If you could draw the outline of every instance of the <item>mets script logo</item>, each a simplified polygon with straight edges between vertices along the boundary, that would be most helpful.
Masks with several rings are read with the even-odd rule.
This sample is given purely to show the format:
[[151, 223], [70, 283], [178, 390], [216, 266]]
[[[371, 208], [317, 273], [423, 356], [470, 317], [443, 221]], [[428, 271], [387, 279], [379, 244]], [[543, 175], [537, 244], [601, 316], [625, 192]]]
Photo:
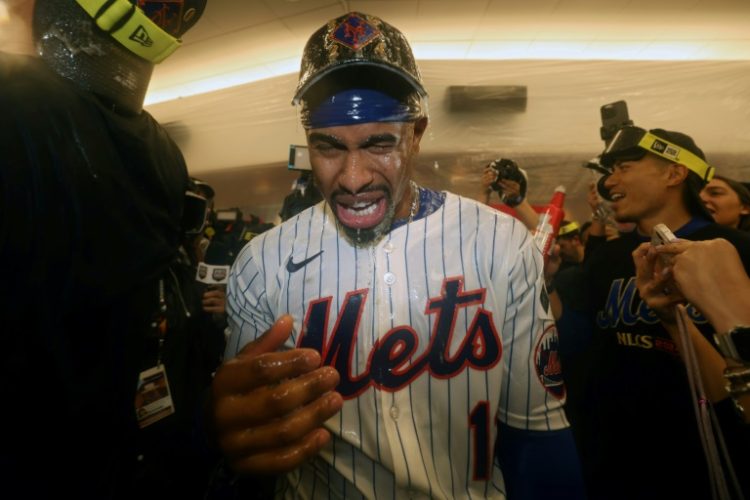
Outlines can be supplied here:
[[538, 376], [542, 384], [551, 395], [558, 399], [562, 399], [565, 395], [565, 388], [562, 376], [562, 369], [559, 356], [559, 337], [555, 325], [553, 324], [547, 327], [538, 341], [534, 353], [534, 362]]
[[[437, 378], [451, 378], [468, 368], [485, 371], [495, 366], [501, 358], [502, 348], [499, 336], [494, 326], [491, 312], [479, 307], [467, 332], [456, 332], [456, 320], [460, 309], [484, 303], [485, 289], [463, 291], [463, 278], [449, 278], [444, 281], [440, 296], [428, 299], [425, 313], [436, 315], [428, 346], [421, 355], [416, 356], [420, 337], [410, 325], [395, 326], [375, 342], [369, 355], [367, 367], [362, 373], [352, 373], [362, 311], [367, 299], [368, 289], [352, 291], [347, 294], [330, 335], [326, 335], [329, 320], [332, 297], [327, 297], [310, 303], [297, 347], [314, 348], [320, 352], [325, 364], [337, 368], [341, 380], [337, 390], [345, 399], [353, 399], [370, 387], [391, 392], [401, 389], [425, 372]], [[463, 334], [463, 338], [457, 350], [451, 348], [453, 335]]]
[[[638, 295], [635, 281], [635, 277], [630, 277], [626, 284], [623, 278], [613, 280], [603, 309], [598, 311], [596, 317], [597, 324], [601, 329], [617, 328], [623, 325], [632, 326], [639, 322], [647, 324], [657, 324], [660, 320], [656, 315]], [[708, 322], [691, 304], [686, 309], [689, 316], [694, 323], [701, 324]]]
[[331, 35], [331, 39], [354, 50], [358, 50], [370, 43], [380, 34], [380, 31], [370, 24], [364, 19], [357, 15], [352, 15], [338, 25]]

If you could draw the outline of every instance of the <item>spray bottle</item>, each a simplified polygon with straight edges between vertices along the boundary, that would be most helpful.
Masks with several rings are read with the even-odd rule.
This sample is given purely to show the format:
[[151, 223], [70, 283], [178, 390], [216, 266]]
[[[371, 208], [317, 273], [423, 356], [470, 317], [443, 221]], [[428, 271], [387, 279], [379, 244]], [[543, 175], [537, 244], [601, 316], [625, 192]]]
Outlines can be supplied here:
[[543, 255], [545, 264], [547, 263], [552, 246], [557, 235], [564, 216], [563, 206], [566, 193], [565, 187], [563, 185], [556, 187], [552, 197], [548, 206], [540, 217], [534, 237], [536, 243]]

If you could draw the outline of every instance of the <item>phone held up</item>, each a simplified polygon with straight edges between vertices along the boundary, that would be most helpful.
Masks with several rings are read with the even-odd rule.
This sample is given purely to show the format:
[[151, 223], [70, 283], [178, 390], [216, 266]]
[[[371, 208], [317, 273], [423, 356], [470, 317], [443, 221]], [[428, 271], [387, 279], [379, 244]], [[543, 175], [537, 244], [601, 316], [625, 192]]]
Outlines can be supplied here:
[[676, 237], [670, 229], [664, 224], [660, 223], [655, 226], [652, 235], [651, 244], [655, 246], [670, 243], [676, 241]]
[[[652, 234], [651, 242], [652, 246], [658, 246], [674, 242], [677, 239], [673, 232], [664, 224], [660, 223], [654, 227]], [[666, 255], [661, 255], [660, 258], [662, 265], [667, 266], [671, 263], [671, 257]]]

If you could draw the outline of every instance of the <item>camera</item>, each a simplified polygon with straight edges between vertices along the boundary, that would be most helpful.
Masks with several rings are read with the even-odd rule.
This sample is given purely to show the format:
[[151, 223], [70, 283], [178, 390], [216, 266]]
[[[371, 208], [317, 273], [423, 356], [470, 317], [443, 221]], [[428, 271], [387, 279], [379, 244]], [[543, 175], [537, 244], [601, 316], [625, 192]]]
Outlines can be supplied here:
[[629, 116], [627, 104], [624, 100], [618, 101], [601, 106], [600, 111], [602, 125], [600, 128], [600, 136], [607, 146], [614, 137], [619, 129], [625, 126], [634, 124]]
[[[624, 100], [620, 100], [600, 106], [600, 113], [601, 118], [600, 137], [605, 143], [605, 150], [610, 144], [620, 129], [626, 126], [632, 125], [635, 123], [630, 119], [627, 104]], [[602, 175], [597, 182], [597, 190], [601, 197], [606, 200], [611, 201], [608, 190], [604, 186], [607, 177], [612, 173], [611, 168], [602, 165], [601, 160], [601, 154], [590, 160], [582, 163], [582, 166]]]
[[[490, 185], [491, 189], [499, 193], [504, 202], [511, 206], [518, 205], [525, 198], [527, 189], [527, 180], [525, 172], [518, 166], [516, 162], [510, 159], [500, 158], [489, 163], [489, 167], [493, 169], [496, 174], [495, 180]], [[519, 195], [513, 198], [509, 198], [502, 193], [503, 189], [499, 182], [504, 179], [513, 181], [518, 183], [520, 188]]]
[[289, 158], [287, 167], [289, 170], [308, 171], [312, 171], [312, 166], [310, 160], [308, 147], [303, 145], [290, 145], [289, 154]]

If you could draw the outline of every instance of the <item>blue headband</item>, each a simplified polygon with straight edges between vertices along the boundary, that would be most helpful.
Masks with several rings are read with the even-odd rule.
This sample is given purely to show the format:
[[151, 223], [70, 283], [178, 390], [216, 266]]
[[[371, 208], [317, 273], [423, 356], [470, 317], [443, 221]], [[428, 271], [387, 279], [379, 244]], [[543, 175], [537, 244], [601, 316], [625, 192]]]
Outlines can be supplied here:
[[301, 119], [304, 129], [351, 125], [361, 123], [382, 122], [411, 122], [423, 116], [420, 97], [415, 93], [402, 99], [398, 99], [386, 93], [372, 89], [346, 89], [334, 93], [312, 106], [306, 101], [302, 101]]

